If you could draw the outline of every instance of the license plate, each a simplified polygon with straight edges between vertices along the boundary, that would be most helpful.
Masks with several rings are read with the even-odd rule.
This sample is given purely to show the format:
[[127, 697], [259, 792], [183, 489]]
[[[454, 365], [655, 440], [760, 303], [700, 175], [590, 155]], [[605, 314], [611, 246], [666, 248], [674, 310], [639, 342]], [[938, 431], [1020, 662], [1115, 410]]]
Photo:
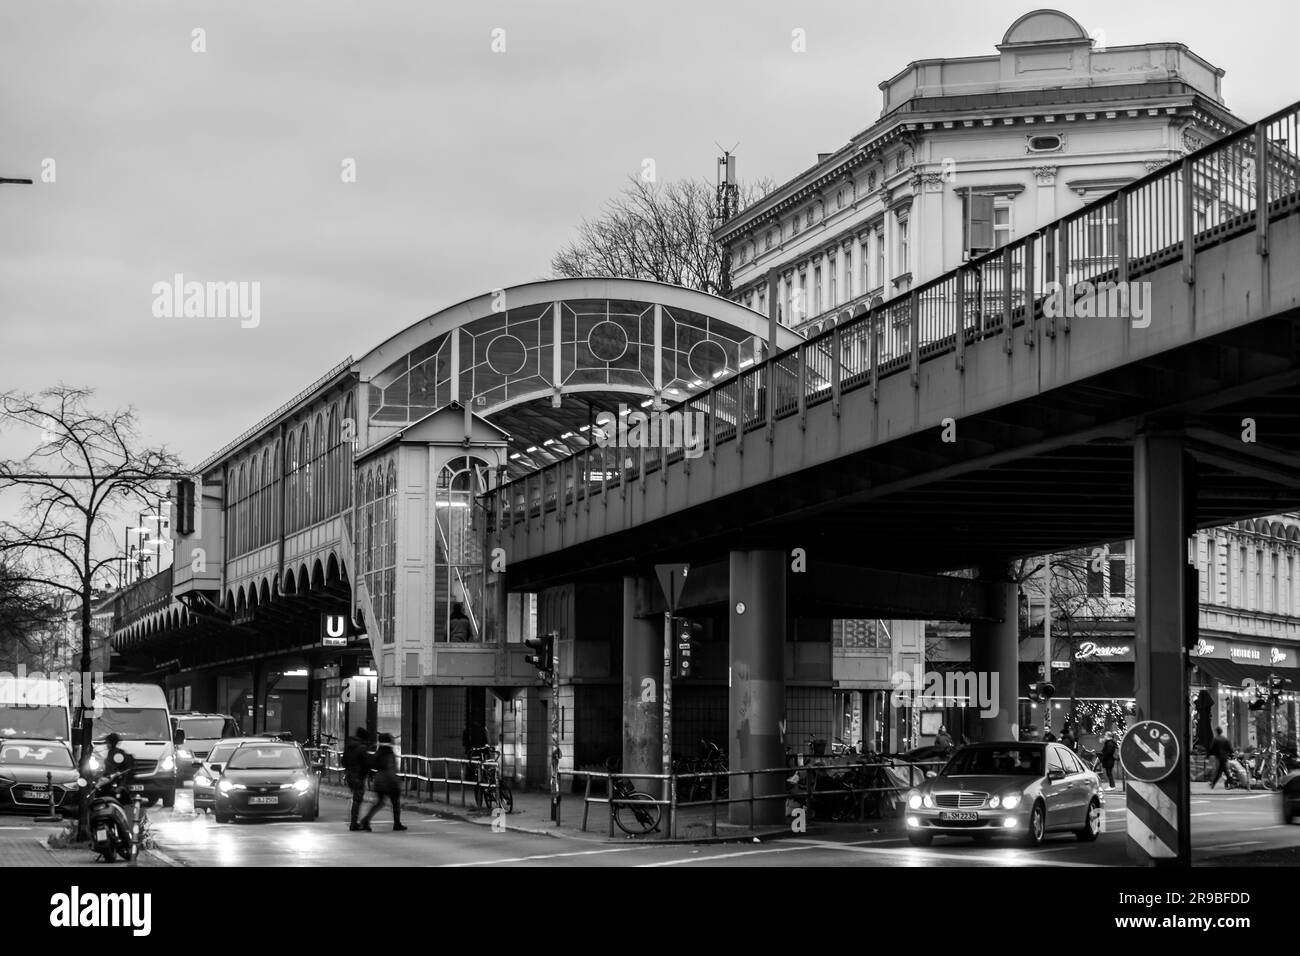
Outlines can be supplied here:
[[143, 784], [132, 784], [127, 788], [132, 792], [143, 792], [145, 788]]
[[24, 790], [21, 795], [23, 799], [48, 799], [49, 795], [48, 790], [33, 790]]
[[940, 821], [974, 821], [978, 819], [978, 814], [973, 811], [945, 811], [940, 813]]
[[105, 828], [98, 828], [95, 832], [95, 839], [98, 841], [106, 841], [108, 837], [108, 830]]
[[279, 803], [279, 796], [253, 796], [249, 798], [249, 805], [274, 805]]

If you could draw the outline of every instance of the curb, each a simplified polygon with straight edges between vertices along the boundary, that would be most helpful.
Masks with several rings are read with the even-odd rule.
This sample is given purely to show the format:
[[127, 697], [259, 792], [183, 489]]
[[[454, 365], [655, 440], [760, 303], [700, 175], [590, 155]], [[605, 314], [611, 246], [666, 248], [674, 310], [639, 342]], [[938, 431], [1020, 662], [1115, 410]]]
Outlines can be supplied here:
[[[813, 826], [804, 832], [797, 833], [785, 827], [725, 835], [680, 836], [673, 838], [642, 838], [629, 835], [609, 837], [590, 830], [574, 832], [556, 828], [544, 828], [505, 822], [504, 829], [508, 832], [523, 833], [557, 839], [567, 839], [582, 843], [618, 846], [632, 844], [676, 846], [689, 845], [713, 845], [743, 843], [759, 843], [794, 837], [806, 838], [811, 834], [834, 832]], [[403, 812], [417, 812], [425, 815], [448, 818], [483, 827], [493, 827], [493, 820], [481, 814], [468, 814], [453, 805], [436, 804], [436, 808], [428, 802], [403, 803]], [[350, 792], [332, 785], [321, 787], [322, 794], [341, 800], [350, 800]]]

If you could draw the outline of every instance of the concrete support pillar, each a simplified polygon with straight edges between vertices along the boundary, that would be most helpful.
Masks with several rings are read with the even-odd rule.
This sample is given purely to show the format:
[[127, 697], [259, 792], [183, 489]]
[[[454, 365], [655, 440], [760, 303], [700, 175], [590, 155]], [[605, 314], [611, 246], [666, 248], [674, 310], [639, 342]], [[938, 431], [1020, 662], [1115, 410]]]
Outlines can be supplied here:
[[265, 662], [255, 660], [252, 665], [253, 687], [253, 707], [254, 711], [252, 733], [257, 734], [266, 732], [267, 675]]
[[[781, 551], [733, 551], [730, 556], [730, 609], [729, 770], [784, 768], [786, 588], [786, 554]], [[753, 822], [759, 825], [780, 825], [784, 819], [785, 775], [777, 773], [753, 777], [753, 797], [770, 797], [754, 803]], [[742, 801], [750, 796], [750, 780], [743, 776], [731, 776], [731, 794]], [[747, 825], [750, 821], [748, 803], [732, 803], [729, 816], [732, 824]]]
[[977, 696], [977, 740], [1019, 740], [1019, 622], [1018, 589], [1009, 566], [996, 565], [980, 568], [980, 581], [995, 592], [993, 605], [1002, 620], [972, 623], [971, 659], [974, 672], [971, 696]]
[[1194, 642], [1198, 624], [1196, 573], [1188, 561], [1188, 541], [1195, 533], [1195, 474], [1179, 434], [1142, 434], [1135, 443], [1135, 595], [1136, 629], [1135, 683], [1137, 719], [1156, 721], [1168, 727], [1181, 752], [1179, 762], [1165, 778], [1147, 784], [1132, 779], [1127, 802], [1129, 855], [1145, 865], [1190, 865], [1190, 806], [1188, 716], [1188, 690], [1184, 648]]
[[[661, 617], [639, 618], [635, 616], [638, 590], [643, 586], [640, 579], [626, 576], [623, 580], [623, 713], [622, 758], [623, 773], [630, 775], [662, 773], [662, 703], [663, 643], [662, 621]], [[651, 781], [632, 779], [637, 789], [653, 792], [655, 788]]]

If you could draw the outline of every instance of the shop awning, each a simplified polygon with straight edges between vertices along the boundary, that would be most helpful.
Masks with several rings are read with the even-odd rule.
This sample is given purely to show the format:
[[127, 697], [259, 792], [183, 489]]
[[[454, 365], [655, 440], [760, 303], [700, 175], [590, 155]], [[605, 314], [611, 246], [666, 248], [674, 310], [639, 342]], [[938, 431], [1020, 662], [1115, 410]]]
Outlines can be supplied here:
[[1240, 687], [1245, 679], [1249, 678], [1261, 683], [1266, 683], [1270, 674], [1281, 677], [1290, 684], [1283, 684], [1289, 689], [1294, 689], [1300, 682], [1300, 673], [1296, 668], [1284, 667], [1273, 667], [1256, 664], [1245, 664], [1218, 658], [1201, 657], [1195, 659], [1195, 665], [1205, 673], [1232, 687]]

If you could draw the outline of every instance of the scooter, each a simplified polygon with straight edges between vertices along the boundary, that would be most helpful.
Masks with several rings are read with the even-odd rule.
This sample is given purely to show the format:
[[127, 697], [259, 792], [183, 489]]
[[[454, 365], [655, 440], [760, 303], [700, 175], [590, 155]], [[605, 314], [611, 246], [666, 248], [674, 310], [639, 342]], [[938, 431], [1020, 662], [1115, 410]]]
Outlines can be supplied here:
[[125, 809], [115, 793], [123, 773], [117, 773], [101, 777], [92, 784], [89, 807], [89, 828], [92, 850], [106, 862], [112, 862], [115, 854], [125, 861], [130, 860], [135, 851], [135, 843], [132, 837], [132, 825]]

